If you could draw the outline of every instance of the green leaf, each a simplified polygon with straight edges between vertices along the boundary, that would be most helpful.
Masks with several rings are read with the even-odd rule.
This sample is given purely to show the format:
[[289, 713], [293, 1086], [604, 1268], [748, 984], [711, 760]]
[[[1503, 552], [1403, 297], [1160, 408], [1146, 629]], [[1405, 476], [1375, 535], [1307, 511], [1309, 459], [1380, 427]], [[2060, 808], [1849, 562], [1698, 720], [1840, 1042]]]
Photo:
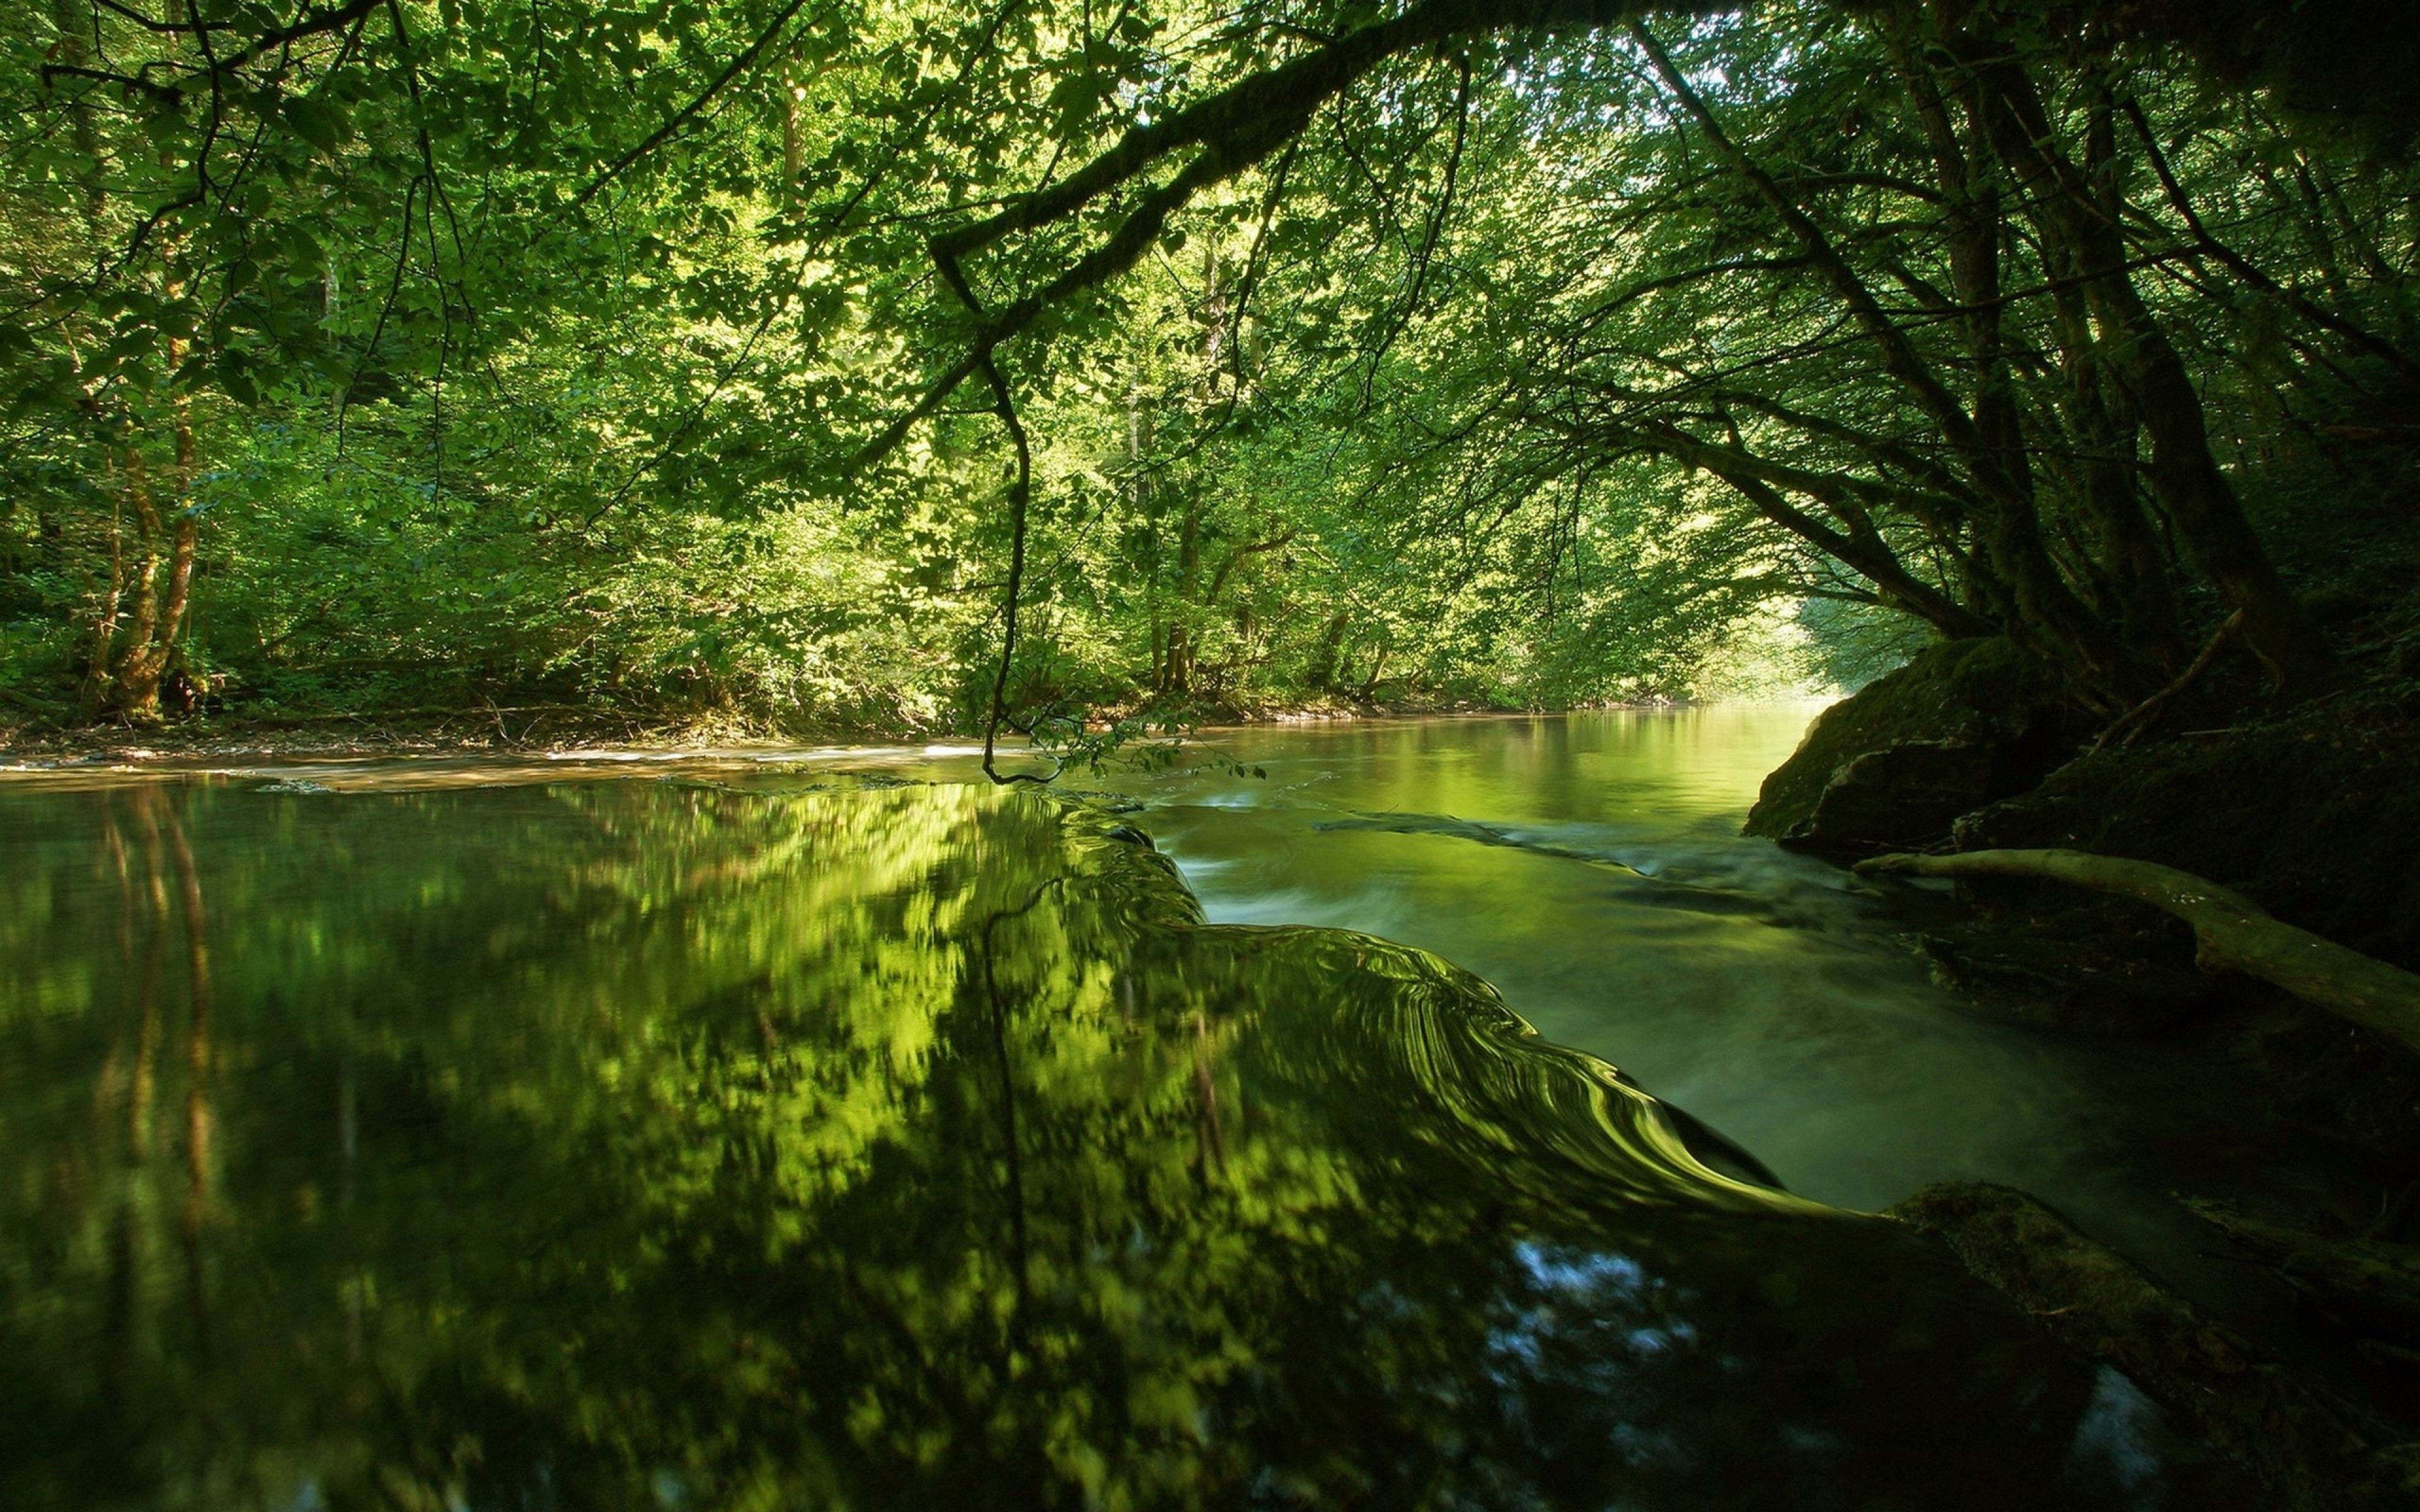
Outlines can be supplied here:
[[221, 355], [216, 371], [220, 388], [240, 405], [248, 409], [256, 406], [259, 400], [258, 389], [245, 361], [240, 354], [230, 351]]
[[334, 156], [350, 137], [350, 121], [345, 113], [311, 96], [300, 96], [286, 100], [281, 113], [287, 127], [300, 138], [325, 155]]

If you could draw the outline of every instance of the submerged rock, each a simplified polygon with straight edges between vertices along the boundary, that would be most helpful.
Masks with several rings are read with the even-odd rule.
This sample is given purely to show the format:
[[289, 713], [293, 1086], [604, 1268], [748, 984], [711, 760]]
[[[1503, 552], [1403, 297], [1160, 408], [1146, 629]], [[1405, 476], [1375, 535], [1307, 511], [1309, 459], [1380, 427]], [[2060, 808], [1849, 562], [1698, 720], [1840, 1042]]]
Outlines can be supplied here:
[[1966, 813], [2032, 787], [2073, 750], [2083, 728], [2046, 672], [2004, 639], [1983, 639], [1940, 644], [1821, 714], [1793, 755], [1766, 779], [1745, 832], [1808, 848], [1853, 850], [1904, 848], [1940, 840]]
[[2024, 1193], [1993, 1183], [1946, 1183], [1926, 1188], [1890, 1211], [1890, 1215], [1944, 1240], [1973, 1273], [2011, 1297], [2042, 1330], [2119, 1370], [2152, 1398], [2195, 1421], [2213, 1445], [2256, 1474], [2279, 1507], [2312, 1512], [2410, 1506], [2420, 1494], [2420, 1443], [2340, 1396], [2263, 1357], [2250, 1344]]
[[[2176, 922], [2137, 908], [2087, 943], [2061, 935], [2052, 927], [2035, 927], [2033, 918], [1960, 916], [1901, 936], [1943, 987], [1966, 998], [1983, 1016], [2030, 1029], [2089, 1038], [2133, 1038], [2166, 1030], [2207, 1010], [2233, 985], [2192, 968], [2190, 932]], [[2120, 924], [2137, 929], [2132, 936], [2118, 933]]]

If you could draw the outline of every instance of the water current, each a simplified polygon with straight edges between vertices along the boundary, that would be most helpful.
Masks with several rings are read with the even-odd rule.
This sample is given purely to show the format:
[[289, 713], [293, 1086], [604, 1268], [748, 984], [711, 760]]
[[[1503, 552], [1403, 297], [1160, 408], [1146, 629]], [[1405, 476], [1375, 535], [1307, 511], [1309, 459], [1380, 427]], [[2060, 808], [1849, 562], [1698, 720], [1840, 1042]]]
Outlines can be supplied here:
[[[2008, 1179], [2179, 1256], [2156, 1183], [2322, 1184], [2341, 1177], [2230, 1119], [2203, 1072], [2151, 1053], [2046, 1042], [1965, 1016], [1893, 942], [1890, 903], [1827, 866], [1736, 837], [1739, 814], [1809, 712], [1779, 708], [1219, 732], [1164, 769], [1067, 779], [1115, 805], [921, 781], [968, 776], [965, 752], [934, 748], [225, 764], [174, 776], [69, 767], [0, 776], [0, 1483], [28, 1507], [1136, 1506], [1745, 1507], [2228, 1506], [2239, 1495], [2121, 1377], [2055, 1353], [1942, 1252], [1865, 1210], [1943, 1176]], [[1672, 1101], [1753, 1154], [1737, 1160], [1632, 1085]]]

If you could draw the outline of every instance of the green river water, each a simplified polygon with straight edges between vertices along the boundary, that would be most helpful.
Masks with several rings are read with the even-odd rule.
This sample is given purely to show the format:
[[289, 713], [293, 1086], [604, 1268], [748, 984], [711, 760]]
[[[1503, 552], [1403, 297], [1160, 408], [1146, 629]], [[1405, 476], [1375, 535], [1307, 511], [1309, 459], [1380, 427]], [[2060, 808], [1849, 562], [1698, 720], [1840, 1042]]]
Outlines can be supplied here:
[[[1213, 733], [1196, 768], [1074, 779], [1125, 811], [970, 784], [962, 750], [864, 749], [287, 764], [170, 774], [17, 768], [0, 787], [0, 1502], [32, 1507], [2219, 1507], [2244, 1504], [2122, 1378], [2055, 1353], [1928, 1242], [1861, 1214], [1942, 1177], [1986, 1176], [2036, 1189], [2225, 1304], [2164, 1192], [2321, 1192], [2351, 1176], [2257, 1132], [2236, 1090], [2154, 1052], [2047, 1042], [1962, 1016], [1891, 940], [1891, 906], [1831, 868], [1735, 836], [1741, 813], [1811, 711], [1794, 708], [1269, 728]], [[1791, 1190], [1775, 1191], [1634, 1082], [1743, 1145]]]

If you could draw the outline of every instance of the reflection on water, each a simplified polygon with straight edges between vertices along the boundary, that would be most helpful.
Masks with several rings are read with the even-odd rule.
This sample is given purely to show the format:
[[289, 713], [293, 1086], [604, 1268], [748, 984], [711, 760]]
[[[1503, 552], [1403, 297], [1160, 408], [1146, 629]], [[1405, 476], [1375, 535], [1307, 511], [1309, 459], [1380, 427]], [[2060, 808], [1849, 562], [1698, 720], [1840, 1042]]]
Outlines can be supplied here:
[[261, 792], [254, 781], [0, 793], [0, 1485], [30, 1507], [2034, 1506], [2238, 1504], [2121, 1379], [2049, 1354], [2002, 1304], [1907, 1233], [1717, 1176], [1693, 1160], [1658, 1109], [1590, 1059], [1538, 1041], [1481, 986], [1434, 957], [1341, 932], [1203, 927], [1162, 861], [1094, 818], [1029, 794], [955, 787], [802, 793], [642, 779], [378, 795]]

